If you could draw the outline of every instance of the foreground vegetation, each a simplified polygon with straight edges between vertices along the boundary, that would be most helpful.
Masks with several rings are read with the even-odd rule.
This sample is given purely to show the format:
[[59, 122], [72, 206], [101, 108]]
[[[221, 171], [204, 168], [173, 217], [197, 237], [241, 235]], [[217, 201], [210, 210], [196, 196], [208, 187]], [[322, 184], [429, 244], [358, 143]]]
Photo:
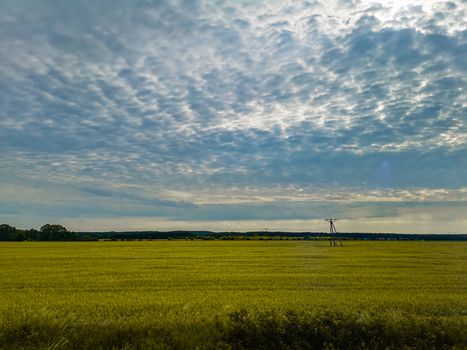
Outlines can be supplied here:
[[346, 242], [345, 247], [329, 248], [327, 242], [309, 241], [145, 241], [141, 242], [0, 242], [0, 349], [144, 349], [148, 348], [163, 349], [228, 348], [237, 349], [299, 349], [304, 348], [321, 349], [392, 349], [464, 349], [467, 345], [465, 330], [467, 326], [467, 244], [462, 242]]

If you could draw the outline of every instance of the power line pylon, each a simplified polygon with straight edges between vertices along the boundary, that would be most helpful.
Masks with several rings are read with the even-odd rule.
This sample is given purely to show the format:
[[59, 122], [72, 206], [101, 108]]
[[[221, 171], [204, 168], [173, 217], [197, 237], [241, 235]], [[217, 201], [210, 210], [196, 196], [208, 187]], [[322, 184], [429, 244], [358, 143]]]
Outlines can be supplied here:
[[343, 246], [342, 240], [340, 238], [336, 237], [337, 232], [334, 222], [338, 220], [339, 219], [330, 218], [326, 218], [325, 221], [329, 222], [330, 226], [330, 246], [337, 246], [336, 240], [337, 241], [339, 241], [341, 247], [342, 246]]

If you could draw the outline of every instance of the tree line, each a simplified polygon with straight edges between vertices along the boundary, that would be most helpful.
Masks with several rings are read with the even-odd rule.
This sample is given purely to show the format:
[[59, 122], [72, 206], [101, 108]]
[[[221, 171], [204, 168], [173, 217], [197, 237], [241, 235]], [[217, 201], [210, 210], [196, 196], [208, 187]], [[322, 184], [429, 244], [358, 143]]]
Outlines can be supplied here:
[[47, 224], [42, 226], [39, 230], [33, 229], [26, 230], [18, 229], [16, 227], [5, 224], [0, 224], [0, 241], [68, 241], [79, 240], [80, 236], [78, 233], [69, 231], [63, 226], [58, 224]]
[[[203, 240], [210, 239], [214, 240], [225, 239], [291, 239], [322, 240], [329, 239], [329, 233], [317, 232], [265, 232], [261, 231], [251, 232], [222, 232], [200, 231], [173, 231], [163, 232], [159, 231], [117, 232], [76, 232], [68, 231], [64, 226], [57, 224], [47, 224], [38, 229], [23, 230], [3, 223], [0, 227], [0, 241], [72, 241], [95, 240], [133, 240], [174, 239], [192, 239]], [[385, 233], [351, 233], [347, 232], [334, 234], [336, 238], [347, 240], [424, 240], [435, 241], [467, 241], [467, 234], [407, 234]]]

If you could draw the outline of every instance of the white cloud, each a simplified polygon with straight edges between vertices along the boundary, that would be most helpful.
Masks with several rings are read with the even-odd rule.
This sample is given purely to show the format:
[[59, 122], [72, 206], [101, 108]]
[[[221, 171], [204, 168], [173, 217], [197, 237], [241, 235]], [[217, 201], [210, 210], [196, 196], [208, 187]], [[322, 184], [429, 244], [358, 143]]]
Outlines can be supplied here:
[[[13, 201], [26, 200], [31, 178], [45, 191], [57, 186], [60, 197], [86, 186], [129, 187], [125, 199], [131, 201], [155, 199], [179, 202], [178, 196], [196, 204], [256, 202], [335, 200], [354, 201], [457, 200], [465, 194], [466, 104], [466, 9], [463, 1], [392, 1], [380, 2], [360, 1], [304, 2], [282, 1], [232, 2], [221, 5], [211, 2], [187, 4], [179, 1], [135, 3], [102, 1], [94, 4], [66, 3], [54, 6], [41, 1], [27, 7], [17, 2], [6, 2], [0, 17], [0, 29], [6, 39], [0, 50], [0, 140], [2, 168], [0, 178], [6, 189], [22, 187], [26, 190], [11, 193]], [[52, 204], [55, 196], [41, 199]], [[73, 212], [73, 201], [69, 201], [69, 213]], [[30, 190], [31, 199], [38, 194]]]

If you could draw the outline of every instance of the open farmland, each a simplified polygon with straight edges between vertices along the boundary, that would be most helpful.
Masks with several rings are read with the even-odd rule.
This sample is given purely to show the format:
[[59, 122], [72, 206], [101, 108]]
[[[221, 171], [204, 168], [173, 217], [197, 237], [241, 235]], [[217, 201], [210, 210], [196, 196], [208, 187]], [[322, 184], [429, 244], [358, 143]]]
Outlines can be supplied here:
[[465, 348], [467, 323], [467, 244], [463, 242], [344, 242], [344, 247], [330, 248], [326, 241], [146, 241], [142, 242], [82, 242], [54, 243], [36, 242], [0, 243], [0, 349], [52, 348], [56, 349], [221, 348], [391, 348]]

